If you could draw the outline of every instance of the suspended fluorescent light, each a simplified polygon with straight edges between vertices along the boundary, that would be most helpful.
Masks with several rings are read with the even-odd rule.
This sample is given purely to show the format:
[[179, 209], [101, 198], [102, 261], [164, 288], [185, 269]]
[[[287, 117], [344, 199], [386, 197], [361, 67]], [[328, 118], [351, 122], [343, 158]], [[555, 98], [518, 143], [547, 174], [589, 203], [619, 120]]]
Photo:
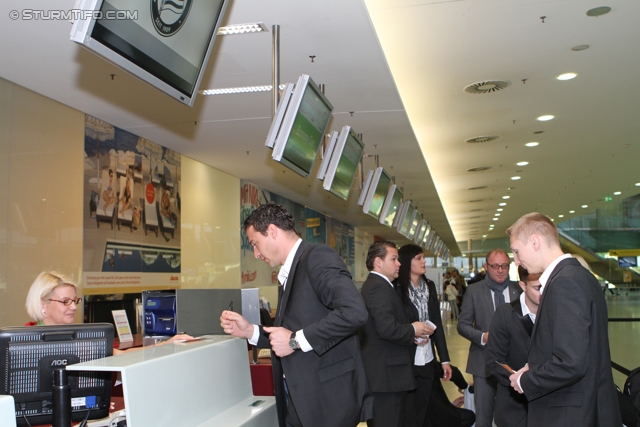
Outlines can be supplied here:
[[268, 31], [266, 26], [262, 22], [258, 23], [237, 24], [228, 26], [220, 27], [217, 34], [220, 35], [229, 35], [249, 33], [255, 33], [259, 32]]
[[[273, 86], [271, 85], [265, 85], [261, 86], [257, 86], [239, 87], [231, 88], [211, 89], [207, 89], [199, 92], [203, 95], [209, 95], [232, 94], [244, 93], [263, 92], [267, 92], [272, 90]], [[285, 88], [285, 85], [279, 85], [279, 89], [282, 90]]]

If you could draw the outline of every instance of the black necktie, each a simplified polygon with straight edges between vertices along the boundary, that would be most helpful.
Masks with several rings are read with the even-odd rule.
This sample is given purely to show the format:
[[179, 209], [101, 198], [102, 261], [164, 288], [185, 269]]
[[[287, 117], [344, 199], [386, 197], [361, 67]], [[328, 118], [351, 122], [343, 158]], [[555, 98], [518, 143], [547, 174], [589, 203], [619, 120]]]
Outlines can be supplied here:
[[532, 321], [530, 316], [527, 314], [522, 317], [522, 322], [529, 336], [531, 336], [534, 325], [533, 321]]

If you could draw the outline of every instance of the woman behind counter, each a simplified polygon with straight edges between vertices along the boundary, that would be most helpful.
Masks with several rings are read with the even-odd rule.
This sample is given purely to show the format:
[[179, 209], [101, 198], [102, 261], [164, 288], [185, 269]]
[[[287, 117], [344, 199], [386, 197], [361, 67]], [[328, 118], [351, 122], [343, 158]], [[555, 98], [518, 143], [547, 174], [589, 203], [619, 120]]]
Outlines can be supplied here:
[[[31, 286], [26, 301], [26, 308], [29, 315], [34, 321], [28, 323], [24, 326], [38, 326], [68, 324], [74, 323], [74, 318], [76, 310], [82, 299], [77, 297], [77, 284], [67, 276], [56, 272], [41, 272]], [[174, 336], [168, 340], [155, 345], [160, 345], [179, 340], [189, 340], [194, 338], [184, 334], [180, 334]], [[116, 355], [125, 352], [114, 348], [113, 354]], [[136, 350], [137, 348], [128, 350]]]

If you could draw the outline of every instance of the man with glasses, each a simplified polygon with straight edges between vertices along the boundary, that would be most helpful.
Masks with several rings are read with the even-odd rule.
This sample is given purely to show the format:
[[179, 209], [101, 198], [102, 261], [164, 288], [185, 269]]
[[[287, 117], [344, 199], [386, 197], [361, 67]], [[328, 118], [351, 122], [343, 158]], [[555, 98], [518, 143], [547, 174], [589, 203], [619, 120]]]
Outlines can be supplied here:
[[495, 310], [499, 305], [516, 300], [522, 291], [517, 283], [509, 280], [509, 272], [510, 260], [506, 252], [501, 249], [494, 249], [487, 254], [484, 268], [487, 273], [485, 279], [473, 284], [468, 287], [464, 297], [457, 327], [458, 333], [470, 341], [470, 346], [466, 372], [473, 375], [474, 381], [474, 396], [476, 415], [476, 427], [492, 427], [496, 390], [496, 381], [487, 370], [485, 360], [485, 350], [489, 337], [489, 330]]

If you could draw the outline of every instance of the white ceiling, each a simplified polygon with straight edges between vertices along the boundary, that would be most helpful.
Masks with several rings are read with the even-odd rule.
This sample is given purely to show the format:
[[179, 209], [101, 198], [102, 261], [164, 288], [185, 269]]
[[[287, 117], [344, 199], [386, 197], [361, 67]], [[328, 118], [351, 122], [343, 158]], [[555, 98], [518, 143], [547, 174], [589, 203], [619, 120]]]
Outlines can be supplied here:
[[[605, 5], [589, 1], [479, 0], [439, 1], [401, 0], [232, 0], [224, 24], [254, 22], [281, 26], [281, 81], [293, 82], [304, 72], [326, 86], [326, 95], [335, 107], [330, 129], [337, 130], [347, 124], [363, 135], [367, 154], [375, 154], [425, 216], [454, 255], [458, 250], [456, 241], [504, 236], [504, 229], [525, 213], [536, 209], [554, 217], [601, 206], [603, 197], [621, 190], [623, 197], [636, 193], [638, 150], [640, 87], [636, 82], [640, 63], [637, 23], [640, 19], [640, 3], [623, 0], [606, 1], [612, 12], [596, 19], [585, 16], [588, 8]], [[198, 97], [193, 108], [184, 106], [69, 41], [70, 22], [46, 20], [9, 20], [9, 11], [29, 8], [39, 10], [71, 9], [75, 0], [26, 0], [0, 3], [1, 77], [255, 184], [381, 236], [398, 240], [398, 234], [362, 214], [356, 203], [357, 189], [346, 203], [322, 190], [320, 180], [303, 178], [273, 162], [264, 142], [271, 118], [271, 96], [267, 93]], [[219, 37], [201, 88], [217, 88], [271, 84], [271, 33]], [[465, 85], [489, 79], [510, 80], [507, 90], [475, 96], [462, 91]], [[465, 139], [483, 135], [499, 135], [498, 140], [484, 144], [466, 144]], [[503, 195], [511, 195], [498, 221], [492, 220]], [[579, 73], [575, 80], [561, 82], [554, 78], [565, 71]], [[465, 170], [479, 166], [492, 166], [488, 172], [469, 173]], [[556, 119], [543, 123], [535, 120], [541, 114], [554, 114]], [[571, 46], [590, 44], [587, 50], [573, 53]], [[366, 169], [374, 168], [373, 158], [363, 160]], [[540, 141], [538, 148], [525, 148], [528, 141]], [[529, 161], [528, 167], [516, 167], [517, 161]], [[523, 178], [517, 182], [509, 179], [516, 174]], [[466, 190], [478, 186], [488, 186], [481, 190]]]

